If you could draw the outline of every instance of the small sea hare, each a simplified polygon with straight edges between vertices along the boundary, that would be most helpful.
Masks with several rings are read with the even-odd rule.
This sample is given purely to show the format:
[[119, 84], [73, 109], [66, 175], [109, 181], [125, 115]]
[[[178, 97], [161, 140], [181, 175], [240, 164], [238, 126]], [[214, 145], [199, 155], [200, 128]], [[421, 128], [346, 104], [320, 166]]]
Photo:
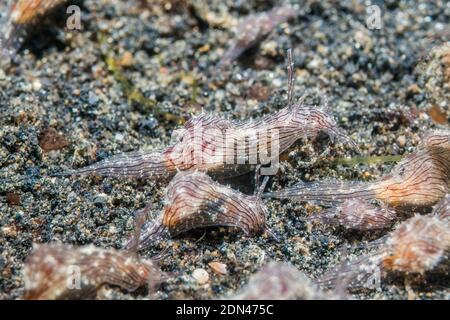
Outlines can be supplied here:
[[240, 300], [276, 300], [299, 299], [308, 300], [341, 299], [346, 298], [342, 295], [331, 293], [325, 293], [309, 279], [303, 273], [293, 266], [287, 263], [272, 261], [262, 267], [262, 269], [250, 276], [248, 283], [234, 295], [227, 297], [227, 299]]
[[285, 4], [273, 8], [266, 12], [254, 14], [247, 16], [239, 25], [236, 32], [236, 38], [230, 48], [226, 51], [219, 64], [222, 67], [230, 64], [238, 58], [244, 52], [259, 42], [274, 29], [278, 25], [287, 21], [291, 18], [295, 16], [295, 9], [289, 5]]

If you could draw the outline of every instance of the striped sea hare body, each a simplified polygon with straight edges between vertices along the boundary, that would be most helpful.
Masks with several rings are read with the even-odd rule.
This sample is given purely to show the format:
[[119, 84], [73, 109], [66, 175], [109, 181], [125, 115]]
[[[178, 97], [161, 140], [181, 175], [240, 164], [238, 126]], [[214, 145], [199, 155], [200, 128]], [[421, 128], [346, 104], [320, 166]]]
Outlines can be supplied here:
[[[434, 205], [450, 191], [450, 131], [446, 130], [431, 131], [425, 135], [423, 143], [414, 152], [403, 159], [399, 164], [395, 166], [391, 173], [379, 180], [371, 183], [355, 182], [324, 182], [302, 183], [288, 189], [266, 194], [265, 197], [280, 198], [278, 199], [288, 198], [298, 201], [311, 201], [334, 208], [325, 211], [324, 220], [350, 228], [362, 230], [384, 228], [391, 225], [395, 219], [395, 215], [391, 209], [406, 210], [428, 208]], [[376, 206], [369, 202], [372, 201], [379, 202]]]
[[[207, 175], [201, 172], [179, 172], [168, 185], [165, 201], [166, 205], [160, 217], [144, 226], [140, 242], [142, 247], [146, 247], [153, 241], [163, 236], [165, 231], [169, 231], [165, 235], [174, 236], [192, 229], [216, 226], [227, 226], [240, 228], [246, 235], [253, 235], [266, 228], [266, 209], [261, 200], [259, 194], [253, 196], [245, 195], [235, 190], [214, 181]], [[260, 190], [265, 186], [264, 182]]]
[[136, 255], [127, 251], [109, 250], [96, 247], [91, 245], [79, 247], [61, 244], [43, 244], [36, 247], [26, 260], [24, 270], [25, 291], [24, 299], [67, 299], [95, 297], [97, 291], [102, 285], [107, 284], [118, 286], [127, 291], [133, 291], [140, 287], [147, 286], [151, 287], [159, 283], [161, 277], [161, 273], [152, 261], [139, 259]]
[[432, 270], [440, 264], [448, 255], [450, 248], [450, 223], [448, 219], [450, 212], [450, 196], [448, 195], [435, 206], [433, 213], [425, 216], [417, 215], [402, 223], [383, 240], [376, 251], [360, 257], [328, 272], [324, 277], [320, 279], [320, 282], [326, 285], [334, 285], [338, 276], [344, 276], [348, 278], [350, 287], [365, 287], [373, 284], [374, 276], [382, 277], [391, 272], [397, 272], [423, 274], [424, 272]]
[[399, 226], [391, 235], [383, 249], [384, 253], [382, 261], [382, 268], [387, 270], [416, 273], [422, 273], [435, 267], [444, 257], [446, 251], [450, 249], [450, 229], [448, 223], [443, 221], [436, 216], [416, 216], [407, 221]]
[[175, 235], [197, 227], [220, 226], [231, 226], [241, 228], [246, 234], [253, 235], [262, 229], [265, 225], [266, 209], [256, 196], [248, 196], [228, 187], [215, 182], [210, 177], [203, 173], [197, 172], [192, 173], [183, 173], [176, 176], [169, 186], [167, 192], [167, 203], [169, 204], [165, 209], [163, 215], [163, 225], [169, 229], [171, 234]]
[[376, 198], [394, 207], [410, 207], [433, 206], [447, 194], [450, 190], [450, 130], [429, 132], [425, 137], [423, 142], [414, 153], [409, 155], [400, 163], [396, 167], [391, 174], [378, 183], [375, 191]]
[[218, 171], [224, 171], [237, 165], [250, 164], [267, 164], [273, 161], [278, 161], [279, 154], [285, 151], [301, 138], [316, 137], [319, 132], [326, 132], [332, 138], [338, 137], [354, 146], [353, 141], [346, 136], [342, 131], [338, 129], [335, 122], [331, 116], [317, 106], [306, 106], [302, 100], [275, 113], [256, 120], [242, 121], [233, 121], [209, 114], [196, 117], [190, 120], [180, 132], [182, 139], [166, 153], [171, 158], [171, 162], [179, 169], [189, 169], [194, 168], [198, 170], [211, 172]]

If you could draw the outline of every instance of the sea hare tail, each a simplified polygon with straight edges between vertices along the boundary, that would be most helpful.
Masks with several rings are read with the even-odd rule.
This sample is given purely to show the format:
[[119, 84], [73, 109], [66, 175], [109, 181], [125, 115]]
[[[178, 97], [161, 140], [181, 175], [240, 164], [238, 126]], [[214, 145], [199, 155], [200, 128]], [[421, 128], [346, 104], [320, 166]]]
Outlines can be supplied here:
[[54, 174], [56, 176], [82, 176], [92, 174], [108, 177], [137, 177], [141, 178], [146, 177], [153, 177], [157, 178], [170, 176], [173, 171], [163, 155], [157, 152], [151, 153], [134, 152], [117, 155], [81, 169], [67, 171], [65, 172]]

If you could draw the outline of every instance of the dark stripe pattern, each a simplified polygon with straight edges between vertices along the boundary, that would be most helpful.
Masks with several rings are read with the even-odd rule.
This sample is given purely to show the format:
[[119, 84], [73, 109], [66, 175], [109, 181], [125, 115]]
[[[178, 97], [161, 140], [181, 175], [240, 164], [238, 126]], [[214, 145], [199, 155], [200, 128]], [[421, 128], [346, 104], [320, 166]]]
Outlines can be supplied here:
[[253, 235], [263, 230], [266, 222], [266, 209], [259, 196], [249, 196], [213, 181], [209, 176], [201, 172], [179, 172], [168, 185], [165, 201], [166, 205], [161, 216], [143, 227], [140, 249], [147, 247], [157, 240], [169, 236], [174, 236], [192, 229], [215, 226], [239, 227], [246, 235]]

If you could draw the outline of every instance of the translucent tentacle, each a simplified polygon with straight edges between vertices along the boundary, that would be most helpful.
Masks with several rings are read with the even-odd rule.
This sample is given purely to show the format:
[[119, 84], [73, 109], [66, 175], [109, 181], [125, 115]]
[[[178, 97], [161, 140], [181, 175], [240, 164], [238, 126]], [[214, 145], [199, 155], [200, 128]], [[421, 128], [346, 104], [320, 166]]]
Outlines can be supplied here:
[[383, 252], [375, 252], [375, 253], [364, 255], [355, 259], [356, 260], [345, 262], [337, 267], [333, 268], [327, 272], [320, 278], [316, 281], [322, 286], [328, 288], [333, 288], [339, 285], [339, 281], [344, 280], [348, 288], [356, 289], [363, 288], [375, 288], [379, 285], [381, 278], [381, 265], [384, 254]]
[[355, 198], [368, 200], [375, 198], [374, 187], [369, 184], [361, 182], [314, 182], [308, 183], [300, 182], [300, 183], [291, 188], [264, 194], [263, 198], [272, 198], [283, 199], [287, 198], [299, 201], [311, 201], [319, 204], [332, 205], [345, 202], [347, 200], [355, 199]]

